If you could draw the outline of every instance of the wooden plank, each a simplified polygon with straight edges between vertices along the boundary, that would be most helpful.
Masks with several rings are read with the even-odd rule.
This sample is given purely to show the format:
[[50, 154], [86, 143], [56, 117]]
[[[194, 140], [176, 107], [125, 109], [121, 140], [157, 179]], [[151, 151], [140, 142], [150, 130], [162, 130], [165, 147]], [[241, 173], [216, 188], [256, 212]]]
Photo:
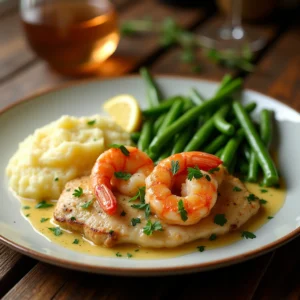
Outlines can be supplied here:
[[[215, 80], [219, 80], [227, 73], [231, 73], [238, 74], [235, 72], [230, 69], [222, 67], [209, 60], [205, 54], [205, 49], [200, 49], [197, 54], [197, 58], [200, 63], [201, 68], [199, 72], [195, 73], [191, 65], [183, 63], [180, 58], [182, 53], [181, 49], [178, 47], [173, 50], [168, 52], [164, 55], [160, 56], [158, 60], [151, 66], [153, 72], [156, 73], [169, 73], [167, 74], [179, 73], [182, 75], [196, 75], [200, 78]], [[224, 21], [224, 17], [218, 15], [208, 20], [204, 25], [199, 26], [195, 31], [199, 36], [204, 35], [208, 32], [213, 32], [222, 26]], [[266, 40], [266, 45], [272, 41], [277, 34], [278, 29], [276, 26], [256, 25], [255, 28]]]
[[300, 250], [300, 238], [298, 238], [286, 245], [287, 246], [282, 247], [276, 251], [274, 258], [267, 271], [265, 275], [261, 281], [259, 287], [256, 292], [254, 298], [256, 300], [265, 300], [270, 299], [274, 300], [285, 299], [300, 299], [300, 258], [299, 254]]
[[2, 244], [0, 244], [0, 298], [31, 268], [32, 268], [35, 263], [36, 262], [28, 257], [25, 257], [18, 253], [10, 249]]
[[22, 298], [23, 299], [51, 299], [63, 285], [67, 278], [71, 278], [72, 272], [68, 270], [48, 265], [48, 264], [39, 263], [37, 267], [34, 268], [21, 279], [2, 299], [9, 299], [13, 300]]
[[142, 294], [144, 299], [199, 299], [200, 295], [202, 299], [241, 299], [246, 300], [251, 298], [255, 290], [261, 276], [264, 272], [272, 258], [272, 254], [268, 254], [253, 260], [237, 265], [209, 272], [200, 273], [170, 277], [136, 278], [99, 276], [79, 273], [74, 274], [73, 279], [67, 281], [54, 298], [55, 300], [74, 299], [104, 299], [140, 299]]
[[[146, 35], [138, 37], [127, 37], [122, 39], [115, 55], [104, 63], [98, 74], [100, 76], [114, 76], [123, 74], [136, 68], [142, 64], [146, 60], [161, 49], [156, 36]], [[1, 101], [5, 103], [9, 103], [23, 97], [33, 93], [38, 90], [53, 87], [64, 81], [70, 80], [70, 78], [64, 77], [54, 73], [46, 67], [45, 63], [41, 61], [37, 61], [32, 63], [31, 67], [20, 72], [10, 80], [2, 83], [0, 87]], [[161, 20], [168, 16], [172, 17], [184, 27], [189, 28], [200, 21], [205, 17], [205, 13], [201, 10], [175, 8], [163, 5], [155, 1], [147, 0], [131, 7], [122, 13], [120, 17], [121, 21], [131, 19], [142, 18], [151, 14], [153, 20]]]
[[259, 64], [255, 72], [255, 76], [250, 77], [246, 84], [247, 87], [252, 88], [268, 95], [274, 97], [300, 111], [300, 50], [300, 26], [298, 26], [289, 31], [285, 34], [280, 39], [263, 59]]

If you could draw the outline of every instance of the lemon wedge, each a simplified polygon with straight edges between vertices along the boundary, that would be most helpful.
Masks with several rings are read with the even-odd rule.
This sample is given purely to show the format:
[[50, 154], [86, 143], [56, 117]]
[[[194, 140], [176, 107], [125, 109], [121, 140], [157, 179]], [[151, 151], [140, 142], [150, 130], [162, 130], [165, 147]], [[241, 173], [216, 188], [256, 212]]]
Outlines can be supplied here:
[[141, 110], [136, 99], [132, 96], [127, 94], [123, 94], [114, 97], [106, 101], [103, 105], [103, 109], [112, 117], [114, 121], [126, 131], [129, 132], [133, 132], [138, 130], [141, 124], [142, 119], [142, 115]]

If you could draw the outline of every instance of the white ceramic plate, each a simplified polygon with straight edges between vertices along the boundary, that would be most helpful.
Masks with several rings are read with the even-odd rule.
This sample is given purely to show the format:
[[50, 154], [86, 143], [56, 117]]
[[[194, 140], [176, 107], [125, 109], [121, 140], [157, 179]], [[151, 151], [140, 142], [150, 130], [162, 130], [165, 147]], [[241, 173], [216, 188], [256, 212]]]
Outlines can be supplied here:
[[[283, 207], [272, 221], [266, 224], [256, 232], [257, 238], [253, 240], [243, 240], [228, 246], [199, 253], [194, 253], [175, 258], [151, 260], [130, 260], [92, 256], [85, 254], [74, 252], [49, 241], [33, 230], [31, 226], [21, 215], [19, 202], [8, 190], [5, 168], [9, 159], [17, 149], [18, 143], [31, 133], [37, 128], [57, 119], [64, 114], [79, 116], [91, 115], [100, 110], [101, 103], [116, 94], [127, 93], [134, 95], [139, 100], [142, 107], [146, 107], [145, 88], [141, 78], [134, 76], [98, 81], [89, 81], [78, 85], [68, 86], [28, 98], [8, 108], [3, 109], [0, 115], [0, 134], [1, 138], [0, 175], [1, 180], [0, 195], [0, 238], [4, 243], [25, 254], [50, 263], [70, 268], [108, 274], [133, 275], [140, 275], [173, 274], [207, 270], [239, 262], [264, 253], [279, 246], [297, 236], [300, 231], [300, 190], [299, 179], [300, 161], [299, 157], [300, 149], [300, 116], [297, 112], [275, 100], [253, 91], [245, 91], [242, 101], [247, 102], [255, 100], [258, 104], [258, 108], [272, 108], [276, 113], [278, 128], [278, 143], [279, 163], [281, 172], [286, 181], [288, 191], [286, 201]], [[159, 77], [158, 81], [165, 95], [187, 94], [191, 87], [197, 87], [205, 97], [211, 96], [217, 88], [217, 83], [200, 80], [175, 77]]]

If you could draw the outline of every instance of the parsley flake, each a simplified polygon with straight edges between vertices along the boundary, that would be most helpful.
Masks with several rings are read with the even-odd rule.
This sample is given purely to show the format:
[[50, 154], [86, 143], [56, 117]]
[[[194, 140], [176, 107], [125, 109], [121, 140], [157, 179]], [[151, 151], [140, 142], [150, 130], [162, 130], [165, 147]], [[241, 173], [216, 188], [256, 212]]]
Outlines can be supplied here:
[[239, 192], [243, 190], [237, 186], [234, 186], [232, 190], [238, 192]]
[[69, 192], [71, 189], [69, 188], [65, 191]]
[[119, 171], [121, 172], [114, 172], [114, 176], [119, 179], [128, 180], [130, 179], [132, 175], [129, 173], [123, 172]]
[[251, 232], [247, 231], [243, 231], [241, 235], [241, 237], [248, 239], [252, 239], [256, 238], [256, 235]]
[[27, 214], [24, 216], [28, 218], [30, 215], [31, 214]]
[[199, 252], [203, 252], [205, 250], [205, 246], [198, 246], [197, 248]]
[[88, 121], [87, 124], [88, 125], [92, 126], [93, 125], [96, 123], [96, 120], [90, 120], [92, 121]]
[[209, 175], [207, 174], [206, 173], [205, 177], [207, 181], [211, 181], [211, 179]]
[[145, 203], [145, 187], [141, 187], [137, 189], [139, 190], [138, 191], [136, 195], [129, 200], [129, 202], [132, 202], [138, 200], [136, 199], [140, 199], [140, 202]]
[[75, 197], [76, 197], [80, 198], [78, 197], [82, 196], [83, 192], [83, 189], [80, 187], [76, 188], [78, 189], [75, 189], [72, 195]]
[[172, 159], [171, 164], [171, 171], [174, 176], [179, 170], [180, 169], [179, 162], [178, 160], [174, 161]]
[[188, 218], [188, 214], [186, 210], [185, 209], [184, 204], [182, 199], [178, 201], [178, 212], [180, 213], [181, 217], [181, 219], [185, 222]]
[[227, 218], [226, 220], [225, 214], [219, 214], [215, 215], [214, 219], [214, 223], [218, 225], [223, 226], [227, 223]]
[[131, 207], [137, 209], [141, 210], [145, 210], [145, 217], [148, 219], [150, 215], [150, 205], [145, 203], [140, 203], [142, 204], [135, 204], [131, 205]]
[[139, 252], [140, 249], [136, 249], [133, 251], [138, 252]]
[[77, 218], [73, 216], [69, 219], [72, 221], [75, 221], [76, 219]]
[[203, 174], [197, 165], [195, 168], [188, 168], [188, 177], [187, 175], [188, 180], [192, 181], [190, 180], [194, 179], [192, 178], [199, 179], [203, 177]]
[[81, 205], [81, 207], [86, 209], [92, 204], [93, 200], [89, 200], [91, 201], [85, 202], [85, 203]]
[[260, 189], [261, 193], [267, 193], [269, 191], [265, 189], [261, 189], [261, 191]]
[[111, 148], [115, 148], [120, 149], [122, 153], [126, 156], [129, 156], [130, 154], [130, 153], [127, 148], [123, 145], [119, 144], [112, 144], [108, 146]]
[[59, 181], [59, 178], [57, 177], [53, 180], [55, 181]]
[[46, 202], [46, 201], [43, 201], [39, 202], [39, 203], [35, 205], [35, 208], [41, 209], [42, 208], [48, 208], [53, 206], [54, 205]]
[[213, 168], [208, 171], [208, 173], [213, 174], [213, 173], [218, 171], [221, 169], [218, 167], [214, 168]]
[[268, 216], [267, 219], [270, 219], [268, 220], [275, 218], [272, 216]]
[[51, 218], [46, 218], [42, 217], [40, 220], [41, 223], [43, 223], [49, 220]]
[[215, 234], [211, 234], [211, 236], [209, 238], [210, 241], [213, 241], [217, 239], [217, 235]]
[[126, 212], [123, 210], [120, 215], [121, 216], [126, 216]]
[[32, 207], [28, 206], [23, 206], [23, 209], [26, 210], [30, 209]]
[[122, 257], [122, 256], [120, 252], [117, 252], [116, 255], [118, 257]]
[[249, 203], [256, 200], [256, 196], [253, 194], [248, 194], [250, 195], [246, 197]]
[[79, 244], [79, 240], [78, 239], [74, 239], [73, 243], [71, 244]]
[[143, 229], [143, 232], [147, 235], [152, 235], [154, 231], [163, 231], [163, 229], [161, 223], [159, 221], [155, 221], [153, 224], [151, 221], [152, 220], [148, 220], [146, 225]]
[[131, 253], [127, 253], [127, 257], [130, 258], [133, 256]]
[[114, 230], [110, 230], [109, 233], [111, 235], [115, 234], [114, 233]]
[[141, 223], [141, 222], [140, 218], [132, 218], [131, 220], [131, 224], [132, 226], [136, 226], [136, 224]]
[[268, 201], [264, 199], [259, 199], [260, 204], [266, 204]]
[[53, 232], [55, 236], [59, 236], [62, 235], [63, 232], [62, 231], [60, 227], [51, 227], [53, 228], [48, 228], [49, 230]]

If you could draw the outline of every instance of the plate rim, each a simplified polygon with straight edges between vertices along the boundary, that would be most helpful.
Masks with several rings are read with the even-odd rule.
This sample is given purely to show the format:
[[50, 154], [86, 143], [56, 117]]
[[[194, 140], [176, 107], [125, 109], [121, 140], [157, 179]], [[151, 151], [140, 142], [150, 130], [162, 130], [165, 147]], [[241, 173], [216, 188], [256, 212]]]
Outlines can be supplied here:
[[[234, 264], [241, 262], [266, 253], [285, 244], [300, 235], [300, 226], [286, 235], [277, 240], [259, 248], [231, 257], [212, 261], [213, 262], [202, 262], [191, 265], [160, 267], [140, 267], [136, 268], [124, 267], [104, 266], [94, 265], [67, 260], [44, 254], [25, 246], [22, 246], [15, 242], [5, 237], [0, 234], [0, 241], [5, 245], [23, 254], [44, 262], [63, 267], [78, 270], [96, 273], [121, 275], [125, 276], [130, 275], [138, 275], [179, 274], [207, 270]], [[17, 106], [26, 102], [35, 100], [38, 97], [58, 91], [99, 81], [100, 82], [126, 79], [131, 78], [142, 78], [137, 74], [130, 74], [126, 75], [113, 77], [94, 78], [82, 79], [60, 84], [55, 87], [46, 88], [29, 95], [21, 98], [6, 106], [0, 109], [0, 117], [5, 113]], [[204, 82], [219, 83], [219, 81], [208, 79], [204, 79], [194, 76], [162, 74], [154, 74], [154, 78], [171, 79], [191, 79]], [[254, 92], [262, 96], [272, 98], [272, 100], [292, 110], [300, 115], [298, 111], [286, 104], [267, 95], [261, 93], [253, 89], [246, 89], [244, 90]]]

